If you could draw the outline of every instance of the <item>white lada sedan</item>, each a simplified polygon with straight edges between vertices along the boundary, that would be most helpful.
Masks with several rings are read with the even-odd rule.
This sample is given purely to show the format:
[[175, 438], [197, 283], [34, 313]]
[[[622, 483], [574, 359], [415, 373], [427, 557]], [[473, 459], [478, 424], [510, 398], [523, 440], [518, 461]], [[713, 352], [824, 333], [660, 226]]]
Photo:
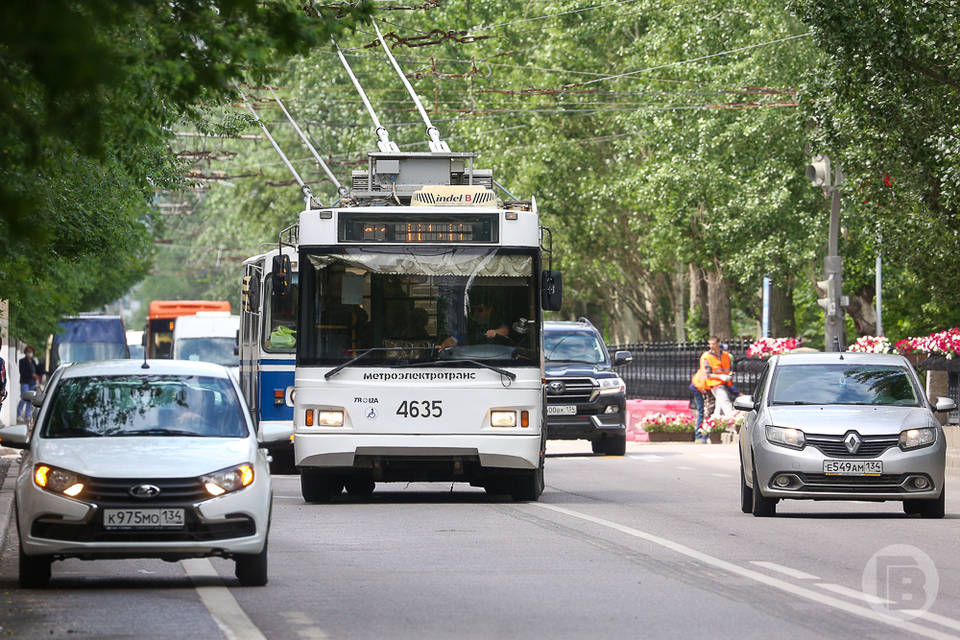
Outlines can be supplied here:
[[52, 561], [67, 558], [159, 558], [170, 561], [193, 557], [218, 556], [235, 559], [237, 579], [244, 585], [261, 585], [267, 582], [267, 540], [271, 500], [271, 483], [265, 451], [259, 444], [238, 387], [224, 367], [205, 363], [163, 360], [158, 361], [120, 360], [67, 365], [47, 390], [31, 434], [23, 425], [0, 430], [3, 445], [24, 449], [16, 484], [15, 499], [19, 540], [19, 577], [22, 587], [40, 587], [50, 581]]
[[741, 509], [756, 516], [774, 516], [779, 499], [902, 501], [905, 513], [937, 518], [944, 516], [944, 478], [946, 443], [943, 430], [933, 413], [956, 409], [955, 401], [941, 397], [931, 406], [910, 363], [901, 356], [881, 354], [819, 353], [772, 356], [757, 385], [755, 395], [738, 397], [734, 406], [748, 412], [741, 431], [740, 448], [741, 472]]

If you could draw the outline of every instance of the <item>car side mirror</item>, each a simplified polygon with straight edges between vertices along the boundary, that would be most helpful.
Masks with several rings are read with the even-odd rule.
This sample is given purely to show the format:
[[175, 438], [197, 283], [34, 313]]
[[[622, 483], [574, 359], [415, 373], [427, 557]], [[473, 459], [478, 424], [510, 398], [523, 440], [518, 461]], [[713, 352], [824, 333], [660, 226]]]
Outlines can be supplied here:
[[293, 433], [292, 423], [281, 423], [270, 421], [265, 421], [260, 423], [259, 428], [258, 439], [260, 448], [265, 448], [277, 446], [288, 443]]
[[272, 295], [275, 297], [282, 297], [288, 295], [290, 291], [290, 279], [292, 270], [290, 257], [285, 254], [280, 254], [273, 257], [272, 270]]
[[957, 403], [953, 399], [945, 397], [937, 397], [935, 405], [935, 412], [948, 412], [953, 411], [957, 409]]
[[632, 362], [632, 352], [624, 350], [620, 350], [615, 352], [614, 359], [614, 366], [618, 366], [626, 364]]
[[43, 393], [37, 391], [32, 390], [21, 393], [21, 397], [22, 400], [30, 402], [33, 406], [38, 407], [42, 406], [43, 400]]
[[548, 311], [557, 311], [561, 310], [562, 302], [562, 275], [560, 271], [552, 270], [543, 270], [541, 276], [541, 286], [542, 308]]
[[751, 395], [743, 395], [736, 398], [733, 403], [735, 409], [743, 411], [753, 411], [759, 408]]
[[0, 428], [0, 446], [3, 446], [16, 449], [24, 449], [28, 448], [29, 442], [29, 432], [27, 424], [18, 424]]

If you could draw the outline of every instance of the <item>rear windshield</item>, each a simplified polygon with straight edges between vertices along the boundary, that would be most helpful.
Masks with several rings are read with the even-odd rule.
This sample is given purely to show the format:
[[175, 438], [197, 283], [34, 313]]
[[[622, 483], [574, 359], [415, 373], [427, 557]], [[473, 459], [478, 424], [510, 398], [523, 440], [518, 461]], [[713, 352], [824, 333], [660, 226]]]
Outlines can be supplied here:
[[198, 338], [177, 338], [175, 346], [175, 355], [177, 359], [208, 362], [228, 366], [239, 366], [239, 359], [236, 337], [200, 337]]
[[596, 364], [605, 362], [606, 358], [604, 349], [595, 333], [587, 330], [577, 331], [555, 331], [547, 330], [544, 335], [544, 345], [545, 357], [547, 361], [555, 361]]
[[920, 406], [920, 396], [905, 367], [890, 365], [853, 365], [832, 363], [826, 364], [783, 365], [776, 368], [770, 395], [770, 404], [812, 404]]
[[128, 351], [125, 343], [107, 342], [58, 342], [57, 347], [58, 362], [78, 362], [115, 359], [123, 359], [128, 357]]
[[56, 388], [55, 395], [45, 417], [41, 435], [47, 438], [146, 436], [246, 437], [248, 433], [241, 406], [230, 381], [223, 378], [198, 376], [150, 375], [96, 376], [64, 379]]

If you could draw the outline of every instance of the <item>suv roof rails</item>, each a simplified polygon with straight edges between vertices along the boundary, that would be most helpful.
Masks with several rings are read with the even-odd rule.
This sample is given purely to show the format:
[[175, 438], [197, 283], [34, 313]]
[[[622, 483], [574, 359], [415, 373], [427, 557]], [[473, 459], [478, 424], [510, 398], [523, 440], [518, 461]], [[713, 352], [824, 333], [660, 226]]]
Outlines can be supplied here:
[[577, 321], [588, 325], [593, 326], [589, 319], [585, 316], [581, 316]]

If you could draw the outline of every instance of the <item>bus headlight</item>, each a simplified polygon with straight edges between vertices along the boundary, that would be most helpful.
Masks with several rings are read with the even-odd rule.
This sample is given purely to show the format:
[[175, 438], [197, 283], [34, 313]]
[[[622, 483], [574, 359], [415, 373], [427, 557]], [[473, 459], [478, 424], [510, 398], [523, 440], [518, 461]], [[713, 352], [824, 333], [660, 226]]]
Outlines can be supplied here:
[[342, 426], [344, 414], [342, 410], [318, 410], [316, 422], [317, 426]]
[[491, 426], [498, 427], [515, 427], [517, 423], [515, 411], [499, 411], [495, 410], [490, 413]]

